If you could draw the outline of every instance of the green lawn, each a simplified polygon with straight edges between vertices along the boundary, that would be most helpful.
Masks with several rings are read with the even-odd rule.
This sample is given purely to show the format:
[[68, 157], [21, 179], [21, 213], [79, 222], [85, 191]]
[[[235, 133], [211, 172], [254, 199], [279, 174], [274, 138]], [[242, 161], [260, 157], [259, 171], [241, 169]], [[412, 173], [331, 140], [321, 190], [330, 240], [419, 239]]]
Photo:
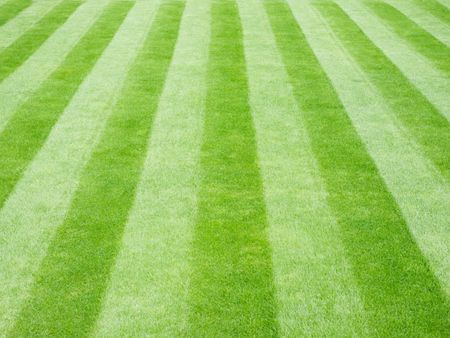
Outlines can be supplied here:
[[450, 0], [0, 0], [0, 337], [303, 337], [447, 337], [450, 333]]

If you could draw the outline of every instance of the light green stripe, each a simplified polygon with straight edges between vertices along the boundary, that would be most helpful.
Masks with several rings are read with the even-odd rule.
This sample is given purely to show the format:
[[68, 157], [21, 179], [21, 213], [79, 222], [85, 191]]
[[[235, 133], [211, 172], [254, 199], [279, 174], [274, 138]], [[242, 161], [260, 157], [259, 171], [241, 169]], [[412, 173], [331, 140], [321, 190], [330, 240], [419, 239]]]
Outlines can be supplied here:
[[244, 28], [244, 43], [249, 77], [250, 99], [256, 130], [259, 161], [261, 166], [270, 229], [269, 233], [273, 251], [273, 260], [281, 337], [317, 336], [367, 336], [362, 305], [342, 244], [340, 230], [326, 202], [326, 192], [320, 177], [304, 124], [297, 106], [267, 18], [258, 0], [240, 0], [239, 4]]
[[450, 25], [450, 4], [448, 0], [410, 0], [412, 1], [426, 10], [436, 17], [442, 20], [448, 25]]
[[393, 114], [386, 105], [382, 97], [343, 47], [316, 11], [303, 4], [294, 4], [294, 0], [289, 0], [311, 46], [334, 85], [356, 129], [366, 145], [389, 189], [395, 198], [410, 229], [446, 292], [450, 295], [450, 263], [448, 259], [450, 252], [450, 234], [448, 230], [448, 211], [450, 207], [450, 188], [429, 161], [423, 157], [418, 148], [392, 118]]
[[449, 155], [450, 143], [450, 125], [448, 120], [443, 116], [436, 109], [404, 76], [398, 69], [364, 34], [339, 6], [331, 2], [327, 2], [316, 5], [327, 19], [331, 28], [383, 96], [400, 124], [404, 126], [410, 137], [416, 141], [425, 155], [429, 158], [447, 181], [450, 177], [450, 159]]
[[199, 179], [198, 174], [198, 162], [203, 126], [203, 111], [210, 26], [209, 1], [199, 0], [189, 0], [186, 5], [178, 41], [154, 123], [146, 161], [138, 188], [136, 200], [126, 227], [121, 250], [116, 264], [95, 335], [103, 337], [134, 336], [154, 335], [172, 337], [185, 335], [187, 322], [187, 296], [189, 265], [188, 257], [193, 225], [195, 220]]
[[393, 31], [405, 41], [415, 50], [433, 63], [433, 65], [446, 75], [450, 80], [450, 49], [444, 44], [431, 35], [409, 18], [392, 6], [388, 4], [377, 1], [370, 0], [366, 2], [368, 7]]
[[15, 113], [9, 121], [4, 130], [0, 134], [0, 179], [2, 183], [0, 187], [0, 208], [22, 175], [27, 166], [45, 142], [48, 135], [61, 114], [70, 101], [87, 74], [91, 71], [96, 62], [112, 39], [131, 6], [131, 2], [119, 1], [113, 1], [105, 10], [93, 26], [74, 47], [60, 66], [43, 84]]
[[448, 46], [450, 46], [450, 27], [438, 18], [433, 16], [428, 12], [419, 7], [415, 4], [409, 0], [384, 0], [393, 6], [403, 13], [436, 38]]
[[50, 11], [63, 0], [41, 0], [33, 2], [33, 4], [23, 11], [16, 17], [10, 21], [0, 28], [0, 50], [4, 49], [10, 45], [21, 36], [25, 33], [36, 23], [41, 19]]
[[42, 83], [62, 62], [70, 51], [81, 38], [91, 27], [104, 8], [109, 2], [109, 0], [91, 0], [80, 6], [72, 16], [19, 68], [0, 84], [0, 132], [2, 131], [9, 119], [20, 104], [24, 102]]
[[352, 0], [338, 0], [336, 1], [360, 27], [364, 32], [391, 60], [418, 89], [423, 92], [430, 102], [450, 121], [450, 101], [447, 94], [450, 93], [450, 80], [446, 75], [435, 68], [430, 62], [415, 51], [404, 41], [383, 25], [378, 18], [359, 2]]
[[48, 245], [56, 229], [64, 219], [83, 169], [104, 127], [126, 75], [129, 66], [143, 42], [151, 23], [155, 7], [155, 2], [138, 1], [130, 12], [119, 30], [92, 71], [85, 80], [50, 135], [47, 142], [42, 148], [20, 181], [0, 212], [1, 235], [0, 250], [1, 261], [0, 268], [0, 332], [5, 332], [13, 322], [22, 302], [26, 297], [33, 280], [33, 275], [46, 253]]
[[[109, 283], [110, 271], [120, 247], [123, 230], [135, 198], [135, 189], [140, 177], [152, 123], [178, 34], [178, 29], [185, 3], [178, 1], [171, 1], [161, 4], [144, 45], [130, 70], [118, 101], [82, 175], [68, 214], [53, 238], [46, 255], [36, 276], [30, 297], [26, 301], [11, 333], [12, 336], [30, 336], [35, 332], [49, 336], [80, 337], [90, 333], [100, 311], [102, 298]], [[117, 2], [121, 6], [129, 6], [130, 2]]]
[[23, 35], [7, 48], [0, 51], [0, 83], [12, 73], [36, 51], [60, 26], [62, 26], [81, 4], [80, 0], [64, 0], [55, 7], [25, 34]]
[[32, 1], [30, 0], [10, 0], [1, 5], [0, 3], [0, 26], [4, 25], [6, 23], [11, 20], [27, 7], [31, 5]]

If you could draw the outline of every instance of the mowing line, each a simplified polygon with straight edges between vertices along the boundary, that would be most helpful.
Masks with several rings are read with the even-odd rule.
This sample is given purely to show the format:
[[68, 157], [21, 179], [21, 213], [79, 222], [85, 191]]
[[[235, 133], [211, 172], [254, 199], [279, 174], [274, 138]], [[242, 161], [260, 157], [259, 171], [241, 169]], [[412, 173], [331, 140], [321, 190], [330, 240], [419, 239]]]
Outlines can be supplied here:
[[38, 48], [48, 37], [54, 33], [57, 28], [63, 24], [76, 9], [80, 5], [80, 1], [65, 0], [54, 8], [33, 27], [8, 47], [0, 52], [0, 82], [1, 82], [25, 61], [28, 57], [34, 53]]
[[348, 15], [361, 29], [373, 43], [380, 48], [409, 80], [413, 84], [418, 88], [439, 111], [450, 121], [450, 100], [448, 100], [448, 94], [450, 91], [450, 80], [448, 76], [434, 67], [432, 63], [414, 50], [403, 40], [383, 25], [376, 16], [358, 1], [348, 0], [335, 0]]
[[88, 1], [81, 5], [69, 19], [20, 67], [0, 84], [0, 133], [9, 119], [20, 104], [23, 103], [62, 62], [73, 47], [90, 28], [102, 11], [105, 6], [109, 3], [109, 0], [94, 0]]
[[0, 50], [2, 50], [10, 45], [37, 23], [40, 20], [51, 10], [58, 4], [63, 0], [41, 0], [39, 1], [35, 1], [12, 20], [0, 27]]
[[199, 176], [198, 165], [203, 126], [203, 108], [206, 89], [206, 74], [210, 28], [209, 2], [202, 0], [188, 0], [183, 16], [179, 37], [153, 126], [146, 159], [133, 208], [126, 226], [120, 250], [95, 334], [100, 337], [137, 336], [164, 336], [168, 337], [185, 336], [187, 332], [189, 269], [189, 247], [195, 222]]
[[450, 159], [449, 155], [450, 143], [450, 126], [448, 120], [439, 113], [427, 100], [404, 76], [392, 63], [364, 34], [339, 6], [331, 2], [321, 3], [316, 6], [327, 19], [332, 29], [380, 92], [392, 109], [392, 111], [409, 133], [410, 137], [414, 139], [421, 147], [425, 155], [432, 160], [434, 164], [445, 178], [450, 182]]
[[368, 336], [367, 327], [361, 299], [343, 248], [339, 227], [327, 204], [325, 188], [317, 171], [317, 167], [304, 124], [297, 107], [288, 78], [271, 29], [271, 23], [280, 48], [287, 53], [292, 42], [290, 26], [285, 24], [285, 13], [276, 6], [265, 2], [266, 9], [270, 14], [270, 23], [260, 0], [240, 0], [239, 4], [244, 31], [244, 44], [249, 78], [250, 102], [255, 122], [258, 150], [268, 214], [270, 240], [273, 250], [273, 266], [278, 308], [278, 320], [280, 324], [280, 337], [316, 336]]
[[32, 4], [32, 0], [10, 0], [4, 4], [0, 4], [0, 26], [4, 25], [6, 23], [18, 15], [19, 13]]
[[46, 142], [20, 180], [0, 211], [1, 236], [0, 241], [0, 285], [0, 332], [7, 332], [27, 295], [33, 282], [33, 273], [37, 271], [57, 228], [63, 221], [77, 186], [82, 171], [87, 162], [112, 110], [115, 100], [122, 87], [129, 66], [143, 42], [153, 17], [156, 2], [138, 1], [130, 11], [122, 25], [101, 57], [83, 83], [51, 132]]
[[414, 3], [423, 8], [431, 14], [440, 19], [448, 25], [450, 25], [450, 4], [445, 0], [413, 0]]
[[376, 15], [386, 22], [398, 36], [405, 40], [418, 52], [428, 59], [438, 68], [450, 78], [450, 48], [435, 38], [395, 8], [388, 4], [375, 1], [369, 1], [368, 5]]
[[46, 336], [60, 335], [77, 337], [86, 335], [90, 332], [100, 310], [101, 301], [109, 279], [110, 271], [120, 245], [124, 225], [134, 199], [135, 188], [139, 178], [154, 114], [163, 85], [174, 47], [184, 3], [172, 1], [161, 5], [156, 15], [144, 46], [129, 73], [129, 79], [125, 84], [122, 94], [84, 171], [69, 211], [63, 224], [58, 228], [41, 266], [37, 272], [35, 284], [11, 334], [13, 336], [27, 336], [37, 332]]
[[242, 42], [242, 32], [238, 9], [234, 1], [225, 0], [212, 2], [211, 33], [204, 132], [200, 158], [202, 180], [200, 186], [197, 221], [193, 234], [191, 267], [189, 335], [198, 337], [213, 336], [273, 336], [277, 334], [277, 325], [272, 270], [271, 251], [266, 232], [267, 225], [262, 187], [257, 161], [254, 129], [247, 96], [247, 80]]
[[[336, 83], [337, 88], [352, 88], [352, 90], [339, 92], [341, 99], [346, 100], [346, 106], [355, 125], [362, 136], [383, 177], [396, 200], [416, 241], [431, 264], [435, 273], [440, 280], [442, 286], [448, 295], [450, 294], [450, 266], [448, 259], [450, 252], [450, 236], [448, 232], [448, 212], [450, 200], [450, 192], [448, 184], [435, 172], [434, 168], [423, 156], [411, 139], [410, 135], [405, 134], [392, 117], [392, 113], [386, 105], [383, 97], [379, 95], [365, 76], [348, 54], [342, 52], [343, 48], [334, 35], [327, 34], [327, 29], [322, 28], [320, 33], [329, 49], [333, 46], [335, 55], [340, 55], [340, 72], [336, 67], [336, 57], [332, 56], [331, 51], [324, 50], [319, 43], [312, 39], [310, 43], [315, 43], [315, 52], [320, 57], [322, 64]], [[365, 99], [358, 102], [357, 94]], [[326, 22], [316, 23], [326, 27]], [[352, 25], [346, 21], [345, 26]], [[352, 74], [353, 79], [347, 74]], [[329, 65], [334, 62], [334, 66]]]
[[0, 209], [7, 197], [23, 173], [26, 167], [41, 147], [62, 112], [67, 105], [82, 81], [92, 68], [97, 60], [112, 38], [130, 7], [131, 2], [112, 2], [110, 6], [106, 8], [103, 14], [89, 31], [75, 46], [61, 65], [25, 103], [16, 112], [0, 134], [0, 179], [2, 183], [0, 187]]
[[[393, 123], [387, 110], [378, 94], [362, 75], [356, 64], [343, 51], [342, 47], [336, 43], [334, 36], [310, 5], [291, 0], [290, 5], [306, 36], [298, 29], [297, 43], [292, 45], [292, 50], [298, 49], [295, 67], [288, 68], [299, 104], [302, 110], [322, 176], [327, 186], [329, 203], [339, 221], [345, 246], [361, 291], [374, 336], [408, 336], [445, 335], [449, 328], [449, 303], [437, 279], [433, 274], [415, 241], [395, 202], [367, 151], [366, 146], [384, 175], [387, 168], [396, 174], [384, 179], [391, 184], [393, 177], [401, 182], [408, 179], [408, 189], [418, 183], [419, 189], [428, 188], [435, 198], [441, 199], [443, 181], [431, 171], [424, 161]], [[423, 195], [423, 190], [417, 192], [418, 198], [429, 197]], [[336, 94], [335, 88], [346, 109], [347, 114]], [[439, 208], [443, 208], [448, 200], [444, 199]], [[416, 206], [420, 213], [433, 210], [424, 210]], [[409, 195], [409, 203], [414, 203]], [[429, 202], [424, 201], [426, 206], [430, 206]]]
[[415, 22], [430, 34], [447, 46], [450, 47], [450, 26], [441, 21], [439, 18], [433, 16], [428, 12], [419, 7], [410, 1], [398, 0], [387, 0], [385, 1], [394, 7]]

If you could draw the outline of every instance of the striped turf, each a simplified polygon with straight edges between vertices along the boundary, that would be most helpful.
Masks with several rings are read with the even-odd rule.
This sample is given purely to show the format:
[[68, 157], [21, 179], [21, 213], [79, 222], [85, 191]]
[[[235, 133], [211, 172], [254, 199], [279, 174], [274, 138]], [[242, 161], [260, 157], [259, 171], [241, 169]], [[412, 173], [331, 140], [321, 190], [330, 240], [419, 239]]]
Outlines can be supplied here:
[[133, 208], [126, 226], [123, 240], [97, 327], [95, 336], [142, 336], [146, 335], [171, 337], [187, 335], [187, 293], [189, 282], [189, 249], [196, 212], [198, 181], [198, 157], [202, 135], [204, 98], [206, 91], [206, 68], [208, 53], [210, 17], [208, 0], [188, 0], [181, 24], [178, 40], [152, 129], [147, 155]]
[[0, 337], [56, 336], [135, 337], [445, 337], [450, 331], [450, 125], [450, 0], [0, 0]]
[[438, 69], [427, 59], [410, 47], [408, 43], [386, 27], [383, 22], [362, 3], [354, 0], [336, 0], [336, 2], [361, 29], [391, 60], [409, 80], [412, 84], [416, 86], [440, 112], [450, 121], [450, 100], [448, 100], [448, 94], [450, 91], [450, 78]]
[[0, 134], [0, 178], [3, 183], [0, 187], [0, 208], [19, 179], [27, 165], [41, 147], [55, 123], [86, 75], [91, 69], [109, 42], [113, 37], [117, 29], [130, 7], [130, 2], [113, 2], [86, 35], [80, 40], [61, 65], [25, 103], [13, 116]]
[[86, 78], [52, 130], [47, 140], [29, 166], [0, 211], [1, 237], [0, 255], [5, 259], [0, 262], [0, 332], [7, 332], [14, 323], [14, 319], [28, 295], [34, 281], [33, 275], [38, 269], [58, 226], [63, 222], [78, 184], [82, 172], [111, 113], [112, 107], [121, 89], [129, 67], [142, 43], [152, 20], [155, 7], [155, 2], [138, 1], [129, 12], [123, 23], [95, 66]]
[[23, 10], [27, 7], [31, 5], [32, 1], [30, 0], [9, 0], [9, 1], [5, 3], [0, 5], [0, 27], [10, 20], [14, 18], [16, 16]]
[[[327, 187], [328, 201], [336, 216], [340, 225], [347, 256], [350, 260], [361, 291], [372, 329], [375, 335], [408, 335], [443, 334], [448, 327], [449, 304], [437, 281], [411, 235], [395, 201], [387, 189], [374, 164], [330, 82], [308, 44], [303, 34], [286, 6], [278, 3], [277, 12], [285, 14], [279, 25], [286, 25], [291, 35], [279, 36], [281, 52], [285, 61], [297, 99], [302, 110], [311, 140], [312, 147], [319, 164], [319, 169]], [[307, 5], [299, 4], [294, 10], [302, 24], [307, 27], [308, 32], [313, 31], [314, 15]], [[324, 35], [314, 29], [315, 36], [311, 40]]]
[[387, 0], [386, 2], [400, 11], [425, 30], [443, 43], [450, 48], [450, 26], [446, 24], [412, 2], [403, 0]]
[[84, 171], [70, 209], [64, 223], [59, 227], [36, 277], [35, 286], [11, 334], [15, 336], [24, 336], [36, 334], [53, 336], [61, 333], [71, 336], [79, 336], [87, 334], [96, 320], [101, 304], [102, 297], [109, 279], [110, 269], [116, 255], [129, 209], [134, 199], [134, 193], [141, 169], [150, 128], [178, 32], [178, 25], [183, 8], [183, 2], [173, 2], [168, 4], [163, 4], [157, 13], [143, 50], [138, 57], [129, 74], [131, 80], [126, 83], [119, 101]]
[[89, 29], [101, 13], [103, 9], [109, 2], [109, 0], [88, 0], [80, 6], [62, 26], [45, 41], [37, 51], [33, 54], [14, 72], [0, 84], [0, 131], [4, 128], [7, 122], [21, 103], [28, 99], [31, 94], [40, 87], [43, 81], [54, 72], [63, 61], [67, 55], [74, 46]]
[[31, 27], [40, 20], [56, 5], [61, 2], [61, 0], [57, 1], [51, 0], [42, 0], [34, 2], [13, 19], [6, 24], [0, 27], [0, 51], [7, 47], [11, 44], [22, 35], [28, 31]]
[[376, 1], [369, 1], [369, 7], [397, 33], [401, 37], [408, 42], [411, 46], [428, 59], [431, 60], [434, 65], [450, 77], [450, 52], [449, 48], [424, 30], [399, 11], [388, 4]]
[[53, 9], [32, 28], [12, 44], [8, 47], [0, 52], [0, 82], [3, 80], [26, 60], [59, 26], [63, 24], [76, 8], [80, 5], [80, 1], [66, 0]]
[[[273, 264], [280, 332], [280, 336], [287, 337], [310, 336], [367, 336], [367, 324], [358, 289], [345, 254], [338, 225], [327, 204], [325, 187], [320, 177], [304, 124], [294, 98], [283, 63], [278, 51], [264, 7], [258, 0], [243, 0], [239, 2], [244, 30], [244, 44], [249, 78], [250, 102], [254, 118], [263, 183], [268, 214], [270, 241], [273, 251]], [[278, 7], [266, 3], [266, 9], [270, 12], [276, 35], [288, 33], [277, 23], [285, 17], [274, 19], [278, 14]]]
[[426, 10], [436, 17], [440, 19], [448, 25], [450, 25], [450, 8], [437, 0], [412, 0], [412, 1]]
[[386, 101], [392, 108], [396, 115], [408, 130], [412, 138], [421, 145], [424, 152], [433, 162], [447, 180], [450, 180], [450, 158], [448, 154], [450, 147], [450, 124], [429, 102], [403, 75], [387, 57], [375, 46], [337, 5], [331, 2], [321, 3], [317, 6], [329, 21], [333, 30], [344, 44], [347, 49], [364, 70], [383, 95]]
[[199, 195], [198, 218], [194, 233], [192, 252], [192, 273], [190, 287], [190, 334], [194, 336], [272, 336], [277, 334], [277, 326], [272, 270], [271, 252], [266, 233], [267, 223], [261, 181], [257, 162], [254, 129], [247, 96], [247, 77], [242, 42], [242, 32], [238, 8], [232, 0], [213, 1], [212, 8], [211, 42], [208, 69], [208, 85], [203, 142], [201, 153], [201, 182]]

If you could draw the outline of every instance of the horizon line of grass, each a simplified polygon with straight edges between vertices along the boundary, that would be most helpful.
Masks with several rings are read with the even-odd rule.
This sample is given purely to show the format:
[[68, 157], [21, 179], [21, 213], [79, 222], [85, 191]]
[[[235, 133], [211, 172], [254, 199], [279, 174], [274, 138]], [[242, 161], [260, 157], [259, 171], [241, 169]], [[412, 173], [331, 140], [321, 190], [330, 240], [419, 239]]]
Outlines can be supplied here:
[[445, 180], [450, 181], [450, 159], [448, 155], [448, 149], [450, 149], [450, 126], [448, 121], [423, 95], [418, 89], [414, 87], [404, 75], [380, 49], [374, 44], [339, 6], [331, 2], [322, 2], [315, 5], [326, 18], [335, 33], [346, 48], [379, 90], [396, 116], [407, 130], [411, 138], [415, 140], [428, 158], [432, 161]]
[[10, 20], [17, 16], [19, 13], [32, 4], [32, 0], [12, 0], [0, 5], [0, 26], [4, 25], [6, 23]]
[[120, 99], [107, 123], [100, 140], [83, 172], [78, 188], [65, 221], [58, 229], [37, 275], [33, 290], [20, 315], [11, 334], [21, 336], [35, 332], [47, 335], [56, 335], [60, 334], [74, 336], [86, 335], [91, 331], [99, 313], [110, 275], [110, 271], [120, 246], [123, 229], [133, 202], [135, 191], [141, 172], [154, 115], [172, 56], [184, 7], [184, 1], [168, 1], [159, 8], [144, 46], [131, 69]]
[[2, 182], [0, 189], [0, 209], [29, 163], [42, 146], [64, 109], [68, 104], [85, 77], [90, 71], [115, 34], [130, 8], [130, 3], [113, 1], [105, 8], [100, 16], [89, 30], [77, 43], [69, 53], [61, 64], [45, 81], [37, 91], [32, 94], [14, 114], [0, 133], [0, 178]]
[[389, 192], [374, 163], [352, 123], [327, 75], [317, 59], [288, 5], [284, 1], [267, 4], [278, 14], [275, 27], [283, 28], [290, 34], [275, 34], [282, 56], [287, 68], [296, 98], [305, 121], [314, 153], [318, 162], [321, 175], [326, 185], [328, 194], [328, 202], [339, 222], [347, 255], [350, 260], [365, 306], [372, 331], [378, 335], [429, 334], [444, 334], [448, 328], [447, 319], [449, 305], [437, 280], [429, 268], [428, 264], [411, 235], [394, 199]]
[[0, 52], [0, 83], [17, 68], [31, 55], [38, 49], [40, 45], [59, 28], [82, 3], [78, 0], [65, 0], [57, 5], [29, 30], [5, 49]]
[[199, 195], [197, 220], [194, 230], [191, 252], [191, 275], [189, 293], [189, 334], [196, 337], [213, 336], [277, 336], [278, 328], [272, 269], [271, 251], [267, 236], [267, 224], [262, 185], [257, 160], [255, 134], [248, 99], [248, 89], [239, 10], [234, 0], [213, 1], [211, 11], [211, 41], [209, 55], [204, 131], [200, 157], [201, 179]]

